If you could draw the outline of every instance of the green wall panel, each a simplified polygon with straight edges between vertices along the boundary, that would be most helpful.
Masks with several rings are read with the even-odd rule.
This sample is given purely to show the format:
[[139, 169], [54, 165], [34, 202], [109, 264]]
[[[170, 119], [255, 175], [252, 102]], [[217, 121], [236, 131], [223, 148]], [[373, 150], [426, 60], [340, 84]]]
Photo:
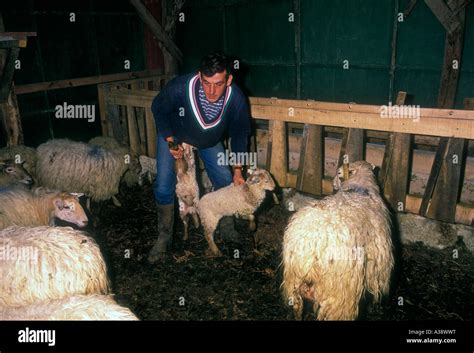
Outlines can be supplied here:
[[250, 62], [264, 62], [273, 63], [290, 62], [294, 60], [295, 54], [294, 44], [295, 30], [295, 22], [289, 22], [289, 13], [293, 11], [293, 1], [289, 0], [283, 1], [259, 1], [248, 3], [237, 4], [226, 7], [226, 19], [227, 51], [231, 54], [240, 56], [244, 60]]
[[287, 98], [296, 98], [296, 88], [295, 67], [267, 66], [249, 66], [248, 73], [244, 76], [243, 81], [239, 86], [244, 90], [244, 92], [252, 96]]
[[414, 96], [413, 104], [421, 105], [423, 107], [437, 107], [437, 99], [438, 95], [441, 71], [433, 71], [407, 70], [401, 69], [396, 72], [394, 87], [394, 92], [404, 91]]
[[182, 11], [185, 16], [185, 22], [177, 22], [177, 40], [180, 48], [184, 56], [184, 63], [181, 69], [184, 72], [190, 72], [195, 70], [198, 66], [201, 58], [212, 51], [219, 50], [223, 51], [224, 41], [224, 30], [223, 9], [219, 7], [208, 7], [198, 8], [194, 7], [190, 8], [186, 7]]
[[321, 1], [301, 0], [301, 23], [302, 61], [306, 63], [318, 63], [331, 65], [338, 64], [347, 59], [353, 65], [379, 65], [388, 66], [390, 61], [393, 14], [393, 5], [392, 1], [370, 0], [325, 0]]
[[359, 104], [386, 104], [388, 97], [389, 78], [386, 70], [370, 70], [354, 68], [347, 70], [340, 68], [328, 68], [309, 66], [302, 66], [302, 89], [301, 98], [335, 102], [355, 102]]

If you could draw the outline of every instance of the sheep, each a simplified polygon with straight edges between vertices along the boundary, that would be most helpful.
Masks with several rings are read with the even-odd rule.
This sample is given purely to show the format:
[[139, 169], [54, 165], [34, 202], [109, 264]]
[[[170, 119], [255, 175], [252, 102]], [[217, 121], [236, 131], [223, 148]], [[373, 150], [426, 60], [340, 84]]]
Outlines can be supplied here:
[[[74, 192], [83, 193], [94, 201], [103, 201], [111, 198], [116, 206], [121, 206], [115, 195], [119, 192], [120, 179], [129, 167], [130, 161], [130, 156], [124, 155], [120, 151], [116, 152], [99, 146], [94, 146], [65, 139], [56, 139], [40, 145], [37, 149], [38, 154], [37, 169], [38, 184], [51, 188]], [[89, 203], [88, 199], [87, 207], [89, 210]]]
[[20, 227], [10, 227], [0, 231], [0, 280], [0, 306], [22, 306], [32, 304], [42, 300], [54, 300], [77, 294], [108, 294], [110, 285], [107, 274], [107, 268], [99, 248], [94, 240], [83, 232], [67, 227], [54, 227], [43, 226], [34, 228]]
[[296, 190], [292, 188], [282, 188], [283, 200], [283, 204], [285, 208], [289, 211], [294, 212], [304, 207], [313, 205], [318, 200], [315, 196], [303, 193]]
[[254, 218], [254, 213], [263, 201], [266, 195], [265, 190], [273, 191], [275, 188], [275, 183], [268, 171], [261, 169], [257, 169], [251, 172], [245, 183], [237, 186], [233, 184], [207, 194], [200, 199], [198, 207], [198, 213], [205, 232], [205, 236], [209, 246], [206, 254], [214, 256], [221, 256], [221, 252], [217, 247], [214, 241], [214, 233], [221, 218], [225, 216], [232, 216], [236, 214], [249, 217], [253, 222]]
[[37, 157], [36, 150], [33, 148], [22, 145], [15, 145], [17, 146], [12, 146], [0, 148], [0, 160], [11, 160], [15, 162], [15, 164], [19, 164], [24, 167], [31, 177], [35, 178], [35, 169]]
[[85, 227], [88, 223], [88, 219], [79, 201], [80, 194], [72, 194], [40, 188], [30, 191], [14, 188], [4, 188], [0, 190], [0, 230], [12, 225], [32, 227], [44, 225], [49, 225], [53, 226], [55, 217], [64, 221], [75, 224], [80, 227]]
[[102, 136], [98, 136], [89, 140], [88, 144], [95, 146], [99, 146], [122, 155], [123, 157], [129, 156], [130, 161], [128, 170], [125, 173], [122, 178], [123, 182], [129, 187], [133, 187], [139, 183], [139, 176], [141, 173], [141, 168], [139, 160], [137, 155], [131, 152], [128, 146], [124, 145], [120, 143], [115, 139], [111, 137]]
[[156, 159], [148, 157], [144, 155], [140, 155], [139, 158], [141, 169], [139, 176], [138, 184], [143, 187], [143, 181], [146, 177], [148, 179], [149, 183], [153, 183], [153, 182], [156, 177], [157, 172], [156, 163]]
[[184, 235], [183, 240], [188, 240], [188, 228], [189, 230], [188, 219], [190, 215], [192, 217], [195, 228], [199, 228], [199, 220], [197, 211], [199, 200], [199, 188], [196, 177], [196, 171], [195, 158], [193, 148], [190, 144], [183, 143], [182, 146], [184, 150], [183, 157], [176, 160], [175, 164], [177, 181], [176, 186], [176, 193], [178, 200], [180, 217], [184, 225]]
[[339, 169], [334, 181], [338, 192], [296, 212], [292, 217], [284, 233], [283, 246], [283, 294], [286, 301], [293, 306], [296, 319], [301, 319], [303, 312], [303, 298], [311, 301], [318, 320], [354, 320], [358, 317], [359, 302], [365, 291], [371, 292], [375, 302], [379, 302], [383, 294], [388, 292], [391, 272], [394, 264], [390, 225], [389, 212], [382, 199], [370, 164], [364, 161], [357, 161], [349, 165], [348, 178], [341, 181], [343, 167]]
[[75, 295], [53, 300], [45, 300], [28, 305], [19, 307], [0, 307], [0, 320], [25, 320], [27, 321], [36, 320], [119, 320], [130, 321], [138, 319], [128, 308], [118, 305], [111, 295]]
[[19, 186], [17, 187], [31, 188], [34, 182], [31, 176], [21, 164], [17, 164], [10, 160], [0, 160], [0, 187]]

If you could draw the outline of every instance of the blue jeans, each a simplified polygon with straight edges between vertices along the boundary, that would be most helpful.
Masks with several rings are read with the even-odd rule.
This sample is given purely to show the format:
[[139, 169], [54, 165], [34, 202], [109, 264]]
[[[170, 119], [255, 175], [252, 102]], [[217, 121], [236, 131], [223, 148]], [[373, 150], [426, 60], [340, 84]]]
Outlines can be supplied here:
[[[154, 184], [153, 189], [156, 202], [161, 205], [168, 205], [174, 203], [176, 183], [175, 162], [174, 157], [170, 154], [167, 142], [158, 134], [157, 151], [157, 175]], [[212, 147], [198, 150], [199, 157], [203, 160], [208, 175], [215, 190], [231, 184], [233, 180], [229, 166], [225, 165], [218, 165], [218, 152], [225, 153], [224, 146], [220, 142]]]

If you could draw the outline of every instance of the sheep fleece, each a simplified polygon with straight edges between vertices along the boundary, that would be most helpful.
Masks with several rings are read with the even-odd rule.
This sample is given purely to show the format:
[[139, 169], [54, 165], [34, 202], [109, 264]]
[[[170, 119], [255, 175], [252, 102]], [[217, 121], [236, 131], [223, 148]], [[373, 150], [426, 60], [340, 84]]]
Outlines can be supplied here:
[[44, 226], [35, 228], [17, 227], [11, 227], [0, 231], [0, 279], [0, 306], [19, 306], [31, 304], [37, 301], [49, 299], [57, 299], [76, 294], [107, 294], [109, 290], [109, 283], [106, 266], [100, 250], [95, 241], [83, 232], [75, 230], [70, 227], [53, 227]]
[[21, 307], [0, 307], [0, 320], [95, 320], [139, 320], [129, 309], [117, 304], [111, 295], [76, 295], [60, 299], [42, 301], [34, 304]]
[[90, 197], [95, 201], [101, 201], [108, 200], [119, 192], [120, 179], [128, 167], [122, 154], [113, 152], [98, 146], [92, 146], [84, 143], [65, 140], [51, 140], [41, 145], [37, 148], [38, 156], [36, 171], [39, 184], [54, 189], [63, 190], [69, 192], [78, 192], [83, 193]]
[[283, 293], [287, 303], [292, 304], [297, 318], [301, 318], [303, 298], [310, 299], [314, 304], [313, 308], [317, 315], [318, 320], [352, 320], [357, 318], [360, 299], [366, 289], [373, 294], [375, 302], [380, 301], [382, 294], [388, 293], [390, 276], [393, 265], [392, 243], [390, 233], [390, 222], [387, 208], [378, 194], [368, 194], [353, 192], [338, 192], [337, 194], [315, 202], [314, 206], [304, 207], [292, 217], [285, 231], [283, 249]]

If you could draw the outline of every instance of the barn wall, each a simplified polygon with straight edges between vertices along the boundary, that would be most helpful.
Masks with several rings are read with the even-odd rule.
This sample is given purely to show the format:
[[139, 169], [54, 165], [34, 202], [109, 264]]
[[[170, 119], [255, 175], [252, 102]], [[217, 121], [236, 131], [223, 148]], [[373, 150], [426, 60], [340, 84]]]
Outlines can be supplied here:
[[[29, 38], [28, 46], [20, 51], [21, 69], [15, 72], [14, 81], [16, 85], [116, 73], [130, 71], [137, 71], [145, 69], [144, 41], [144, 27], [135, 10], [127, 0], [113, 1], [71, 0], [66, 1], [56, 0], [24, 0], [22, 1], [2, 1], [0, 7], [6, 31], [36, 31], [38, 36]], [[78, 140], [86, 140], [100, 133], [100, 123], [97, 98], [97, 85], [80, 87], [18, 95], [19, 105], [26, 145], [35, 146], [54, 136], [58, 138], [65, 137]], [[84, 119], [58, 119], [54, 118], [55, 106], [65, 102], [72, 104], [96, 104], [95, 122], [91, 123]], [[130, 60], [130, 70], [124, 69], [124, 60]], [[76, 13], [75, 23], [70, 21], [70, 12]]]
[[[178, 23], [178, 44], [184, 54], [185, 61], [181, 68], [182, 73], [194, 70], [201, 57], [213, 49], [220, 49], [241, 59], [243, 66], [240, 71], [240, 83], [248, 94], [261, 97], [297, 98], [341, 102], [354, 102], [372, 104], [386, 104], [400, 89], [416, 95], [414, 103], [426, 107], [436, 107], [444, 50], [445, 30], [422, 0], [420, 0], [410, 15], [398, 24], [397, 49], [394, 75], [391, 80], [390, 73], [394, 27], [397, 13], [405, 10], [409, 1], [405, 0], [223, 0], [208, 1], [188, 0], [183, 11], [186, 21]], [[474, 91], [474, 5], [467, 8], [465, 44], [456, 107], [461, 108], [463, 98], [472, 96]], [[289, 12], [295, 13], [295, 22], [289, 22]], [[349, 70], [343, 70], [343, 60], [348, 60]]]

